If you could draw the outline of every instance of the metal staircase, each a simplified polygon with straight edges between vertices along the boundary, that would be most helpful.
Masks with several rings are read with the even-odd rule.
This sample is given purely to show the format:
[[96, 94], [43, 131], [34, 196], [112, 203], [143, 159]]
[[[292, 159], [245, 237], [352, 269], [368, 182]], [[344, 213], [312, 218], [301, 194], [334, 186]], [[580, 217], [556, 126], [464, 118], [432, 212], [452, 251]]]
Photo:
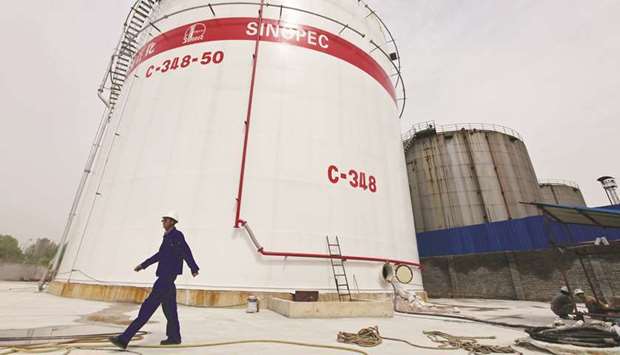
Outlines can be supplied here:
[[[108, 115], [111, 116], [114, 110], [115, 105], [121, 95], [121, 91], [129, 73], [133, 59], [139, 48], [139, 37], [145, 28], [152, 24], [148, 20], [159, 0], [137, 0], [132, 6], [123, 26], [123, 32], [116, 48], [112, 56], [106, 73], [98, 90], [99, 96], [109, 110]], [[107, 96], [104, 94], [107, 90]]]
[[336, 242], [332, 244], [328, 236], [325, 237], [327, 242], [329, 255], [337, 291], [338, 295], [340, 301], [346, 300], [351, 301], [351, 294], [347, 276], [344, 264], [344, 260], [340, 257], [342, 257], [341, 249], [338, 237], [336, 235]]

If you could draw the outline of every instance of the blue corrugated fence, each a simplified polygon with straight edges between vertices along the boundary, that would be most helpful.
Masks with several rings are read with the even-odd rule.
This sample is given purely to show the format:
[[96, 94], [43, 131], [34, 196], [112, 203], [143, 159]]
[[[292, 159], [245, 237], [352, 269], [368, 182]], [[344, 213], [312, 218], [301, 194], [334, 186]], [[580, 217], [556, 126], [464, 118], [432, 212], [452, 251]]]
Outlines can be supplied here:
[[[598, 237], [605, 236], [609, 240], [620, 240], [620, 229], [614, 228], [603, 228], [591, 226], [569, 224], [563, 225], [549, 220], [546, 227], [542, 215], [524, 218], [427, 232], [417, 234], [418, 249], [421, 257], [508, 251], [521, 251], [550, 248], [549, 235], [559, 244], [573, 244], [593, 240]], [[546, 234], [546, 228], [550, 232]]]

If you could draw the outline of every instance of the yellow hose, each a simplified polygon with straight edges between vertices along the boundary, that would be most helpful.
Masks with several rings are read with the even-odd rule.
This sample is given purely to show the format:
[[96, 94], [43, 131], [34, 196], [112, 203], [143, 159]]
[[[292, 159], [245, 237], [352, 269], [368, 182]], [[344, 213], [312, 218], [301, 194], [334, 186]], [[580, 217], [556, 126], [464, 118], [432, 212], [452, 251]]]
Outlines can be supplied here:
[[[366, 352], [361, 350], [346, 347], [299, 342], [291, 341], [268, 339], [248, 339], [250, 340], [229, 341], [225, 342], [207, 343], [182, 344], [174, 345], [130, 345], [129, 349], [140, 348], [151, 348], [155, 349], [166, 348], [190, 348], [211, 347], [242, 344], [256, 344], [260, 343], [281, 344], [343, 351], [365, 355], [370, 355]], [[34, 345], [20, 346], [4, 347], [7, 351], [0, 353], [2, 355], [21, 353], [44, 353], [65, 350], [64, 355], [69, 354], [73, 349], [96, 350], [103, 350], [107, 351], [117, 348], [111, 346], [103, 348], [102, 345], [103, 341], [83, 343], [79, 341], [75, 341], [68, 343], [49, 343]]]
[[267, 339], [253, 339], [251, 340], [245, 340], [224, 342], [191, 344], [168, 345], [164, 346], [152, 345], [136, 345], [131, 347], [142, 348], [185, 348], [204, 347], [221, 346], [239, 344], [262, 343], [283, 344], [307, 347], [328, 349], [351, 352], [365, 355], [369, 354], [361, 350], [347, 347], [327, 345], [308, 343], [291, 341]]

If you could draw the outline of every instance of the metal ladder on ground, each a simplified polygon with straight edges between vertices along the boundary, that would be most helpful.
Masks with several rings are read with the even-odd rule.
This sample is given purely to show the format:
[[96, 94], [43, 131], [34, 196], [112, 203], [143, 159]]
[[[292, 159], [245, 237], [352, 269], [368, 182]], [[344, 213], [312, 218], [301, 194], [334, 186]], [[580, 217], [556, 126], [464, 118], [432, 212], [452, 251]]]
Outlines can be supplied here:
[[327, 242], [329, 255], [337, 291], [338, 295], [340, 301], [346, 300], [351, 301], [351, 294], [347, 276], [344, 264], [344, 260], [341, 258], [342, 256], [340, 244], [338, 236], [335, 237], [336, 242], [332, 244], [328, 236], [325, 237]]

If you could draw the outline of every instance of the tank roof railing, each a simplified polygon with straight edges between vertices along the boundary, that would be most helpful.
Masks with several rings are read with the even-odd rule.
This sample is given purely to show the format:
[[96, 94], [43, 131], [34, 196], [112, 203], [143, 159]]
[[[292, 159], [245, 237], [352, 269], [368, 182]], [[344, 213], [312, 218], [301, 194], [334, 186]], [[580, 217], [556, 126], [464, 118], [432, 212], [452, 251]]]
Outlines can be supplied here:
[[485, 123], [460, 123], [440, 125], [436, 125], [434, 121], [426, 121], [424, 122], [415, 123], [409, 130], [402, 134], [401, 138], [403, 142], [408, 141], [415, 137], [417, 133], [429, 130], [433, 130], [438, 133], [452, 132], [462, 130], [469, 130], [473, 131], [477, 130], [484, 131], [490, 131], [502, 133], [514, 137], [521, 141], [524, 141], [522, 137], [516, 130], [502, 125]]
[[[373, 16], [376, 18], [382, 29], [388, 36], [386, 43], [382, 44], [378, 44], [371, 39], [368, 41], [374, 48], [368, 52], [369, 54], [377, 50], [384, 56], [394, 69], [394, 73], [390, 74], [390, 78], [395, 78], [393, 84], [395, 89], [400, 88], [402, 95], [396, 98], [397, 105], [400, 106], [399, 119], [403, 116], [407, 98], [406, 91], [401, 71], [400, 52], [391, 32], [377, 13], [362, 0], [356, 1], [365, 7], [370, 13], [365, 17]], [[158, 22], [178, 14], [203, 8], [208, 8], [215, 18], [216, 14], [214, 8], [221, 6], [237, 5], [252, 6], [261, 6], [261, 4], [266, 8], [275, 8], [280, 9], [280, 15], [285, 10], [298, 12], [318, 17], [336, 24], [342, 27], [340, 33], [347, 30], [363, 38], [366, 38], [366, 34], [349, 25], [334, 18], [312, 11], [276, 3], [271, 3], [267, 1], [263, 3], [254, 1], [232, 1], [228, 2], [212, 2], [202, 5], [193, 6], [166, 14], [159, 18], [150, 21], [147, 26], [143, 27], [142, 31], [150, 27], [154, 27]], [[389, 45], [393, 47], [396, 58], [393, 58], [382, 46]]]
[[[381, 17], [377, 15], [376, 11], [369, 6], [366, 2], [362, 0], [358, 0], [358, 3], [362, 3], [369, 12], [368, 17], [372, 15], [376, 18], [380, 25], [382, 29], [384, 29], [388, 36], [388, 41], [384, 45], [392, 44], [394, 51], [396, 55], [396, 71], [398, 75], [395, 85], [395, 88], [398, 88], [399, 80], [402, 81], [401, 66], [401, 59], [399, 49], [393, 36], [389, 28], [384, 22]], [[403, 115], [406, 102], [406, 92], [404, 82], [402, 84], [402, 102], [401, 111], [399, 117]], [[379, 49], [392, 61], [393, 61], [391, 57], [381, 48], [381, 45], [378, 45], [371, 40], [370, 42], [378, 49]]]
[[546, 178], [548, 179], [539, 179], [538, 183], [540, 184], [538, 185], [565, 185], [576, 189], [580, 189], [579, 185], [574, 181], [562, 179], [550, 179]]

